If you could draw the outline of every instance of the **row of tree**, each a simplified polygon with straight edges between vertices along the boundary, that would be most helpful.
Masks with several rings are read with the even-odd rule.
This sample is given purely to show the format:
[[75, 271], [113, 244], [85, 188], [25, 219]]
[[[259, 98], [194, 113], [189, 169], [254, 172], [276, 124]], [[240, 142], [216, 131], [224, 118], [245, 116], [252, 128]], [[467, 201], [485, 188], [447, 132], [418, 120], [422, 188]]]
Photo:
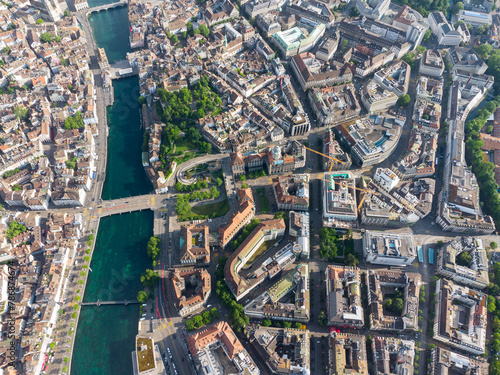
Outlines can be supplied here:
[[467, 136], [466, 144], [467, 156], [470, 161], [474, 173], [480, 186], [480, 194], [484, 209], [487, 213], [491, 215], [495, 221], [496, 225], [500, 225], [500, 197], [498, 193], [499, 186], [495, 180], [495, 164], [484, 160], [482, 149], [484, 145], [480, 135], [480, 130], [484, 127], [487, 120], [500, 104], [500, 96], [497, 96], [495, 99], [486, 103], [485, 107], [478, 111], [476, 117], [472, 120], [467, 122], [465, 127]]
[[245, 315], [244, 310], [242, 305], [236, 302], [232, 294], [224, 280], [224, 268], [227, 258], [225, 257], [220, 257], [219, 260], [218, 267], [215, 272], [216, 278], [216, 293], [221, 300], [224, 306], [225, 306], [230, 310], [229, 317], [232, 323], [232, 327], [236, 332], [241, 332], [244, 327], [249, 323], [249, 318]]
[[208, 183], [206, 180], [202, 179], [198, 179], [198, 181], [192, 184], [186, 185], [182, 184], [181, 182], [177, 182], [174, 186], [177, 191], [182, 192], [189, 192], [198, 191], [202, 189], [204, 189], [208, 187]]
[[275, 320], [267, 319], [263, 319], [262, 324], [262, 326], [267, 327], [272, 326], [276, 327], [291, 328], [300, 329], [302, 328], [302, 323], [298, 322], [293, 323], [289, 321], [283, 321], [283, 322]]
[[149, 240], [147, 246], [147, 253], [149, 257], [153, 260], [157, 260], [161, 252], [161, 241], [159, 237], [157, 236], [151, 236]]
[[490, 375], [500, 375], [500, 356], [499, 358], [500, 350], [500, 304], [496, 302], [495, 298], [490, 299], [491, 295], [488, 298], [488, 310], [493, 316], [492, 329], [491, 352], [490, 352], [492, 360], [490, 362]]
[[261, 220], [254, 218], [250, 223], [245, 226], [241, 232], [241, 234], [231, 242], [231, 247], [233, 251], [237, 249], [254, 229], [259, 225], [260, 221]]

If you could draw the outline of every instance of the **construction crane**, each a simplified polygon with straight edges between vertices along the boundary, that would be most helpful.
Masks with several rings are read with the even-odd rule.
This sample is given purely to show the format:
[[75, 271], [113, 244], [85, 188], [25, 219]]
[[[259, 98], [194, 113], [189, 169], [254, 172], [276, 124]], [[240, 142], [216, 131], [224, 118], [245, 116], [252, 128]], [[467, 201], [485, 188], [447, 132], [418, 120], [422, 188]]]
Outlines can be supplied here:
[[[362, 197], [357, 209], [358, 211], [359, 212], [365, 199], [367, 195], [368, 194], [381, 195], [381, 193], [374, 191], [356, 187], [357, 186], [350, 186], [353, 188], [357, 190], [365, 193]], [[332, 182], [332, 180], [333, 180], [334, 183], [341, 185], [341, 183], [340, 182], [336, 182], [335, 180], [336, 179], [328, 180], [327, 179], [319, 178], [321, 180], [328, 182]], [[336, 180], [344, 180], [340, 178]]]
[[[308, 147], [304, 146], [306, 149], [310, 151], [320, 155], [322, 156], [330, 159], [342, 163], [340, 164], [344, 164], [346, 163], [334, 157], [330, 156], [327, 155], [315, 150]], [[331, 172], [333, 168], [333, 163], [331, 163], [330, 167], [329, 172]]]

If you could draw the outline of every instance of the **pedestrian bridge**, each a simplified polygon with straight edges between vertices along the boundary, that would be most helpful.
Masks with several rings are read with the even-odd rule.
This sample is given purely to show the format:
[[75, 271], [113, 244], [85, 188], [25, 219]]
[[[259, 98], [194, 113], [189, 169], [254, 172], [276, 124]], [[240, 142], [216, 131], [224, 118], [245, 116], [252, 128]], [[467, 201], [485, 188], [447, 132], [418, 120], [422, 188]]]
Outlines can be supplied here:
[[129, 300], [113, 301], [103, 301], [99, 300], [95, 302], [84, 302], [80, 304], [83, 306], [92, 306], [111, 305], [124, 305], [135, 304], [139, 304], [140, 302], [136, 300], [128, 301]]

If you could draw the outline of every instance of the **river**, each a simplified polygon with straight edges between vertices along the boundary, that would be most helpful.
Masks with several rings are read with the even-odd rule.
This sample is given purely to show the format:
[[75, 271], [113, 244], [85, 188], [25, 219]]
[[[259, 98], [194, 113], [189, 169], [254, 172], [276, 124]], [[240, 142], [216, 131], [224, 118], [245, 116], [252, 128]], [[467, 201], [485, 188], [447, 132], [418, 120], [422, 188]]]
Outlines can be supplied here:
[[[153, 213], [150, 210], [108, 217], [101, 219], [92, 260], [90, 266], [92, 271], [89, 275], [83, 301], [134, 299], [141, 288], [139, 278], [146, 268], [151, 267], [151, 262], [146, 253], [146, 245], [149, 238], [153, 233]], [[71, 375], [127, 375], [133, 373], [131, 357], [138, 328], [139, 305], [118, 306], [82, 306], [72, 358]], [[141, 158], [142, 131], [140, 127], [140, 118], [138, 77], [113, 82], [115, 101], [113, 106], [107, 109], [109, 132], [106, 178], [103, 189], [102, 199], [110, 199], [150, 193], [153, 188], [142, 167]], [[110, 62], [125, 58], [130, 49], [128, 38], [128, 8], [123, 7], [91, 14], [89, 19], [97, 46], [104, 48]], [[90, 7], [113, 1], [91, 1]]]

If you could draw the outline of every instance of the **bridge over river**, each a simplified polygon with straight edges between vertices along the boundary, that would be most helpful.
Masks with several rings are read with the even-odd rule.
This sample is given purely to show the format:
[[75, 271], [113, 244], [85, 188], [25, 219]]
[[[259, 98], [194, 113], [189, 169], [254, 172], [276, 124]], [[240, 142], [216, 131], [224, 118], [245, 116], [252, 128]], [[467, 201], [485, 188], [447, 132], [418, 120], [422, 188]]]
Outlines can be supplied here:
[[110, 301], [103, 301], [99, 300], [95, 302], [84, 302], [80, 304], [83, 306], [92, 306], [111, 305], [124, 305], [135, 304], [139, 304], [140, 302], [136, 300], [128, 301], [130, 300]]

